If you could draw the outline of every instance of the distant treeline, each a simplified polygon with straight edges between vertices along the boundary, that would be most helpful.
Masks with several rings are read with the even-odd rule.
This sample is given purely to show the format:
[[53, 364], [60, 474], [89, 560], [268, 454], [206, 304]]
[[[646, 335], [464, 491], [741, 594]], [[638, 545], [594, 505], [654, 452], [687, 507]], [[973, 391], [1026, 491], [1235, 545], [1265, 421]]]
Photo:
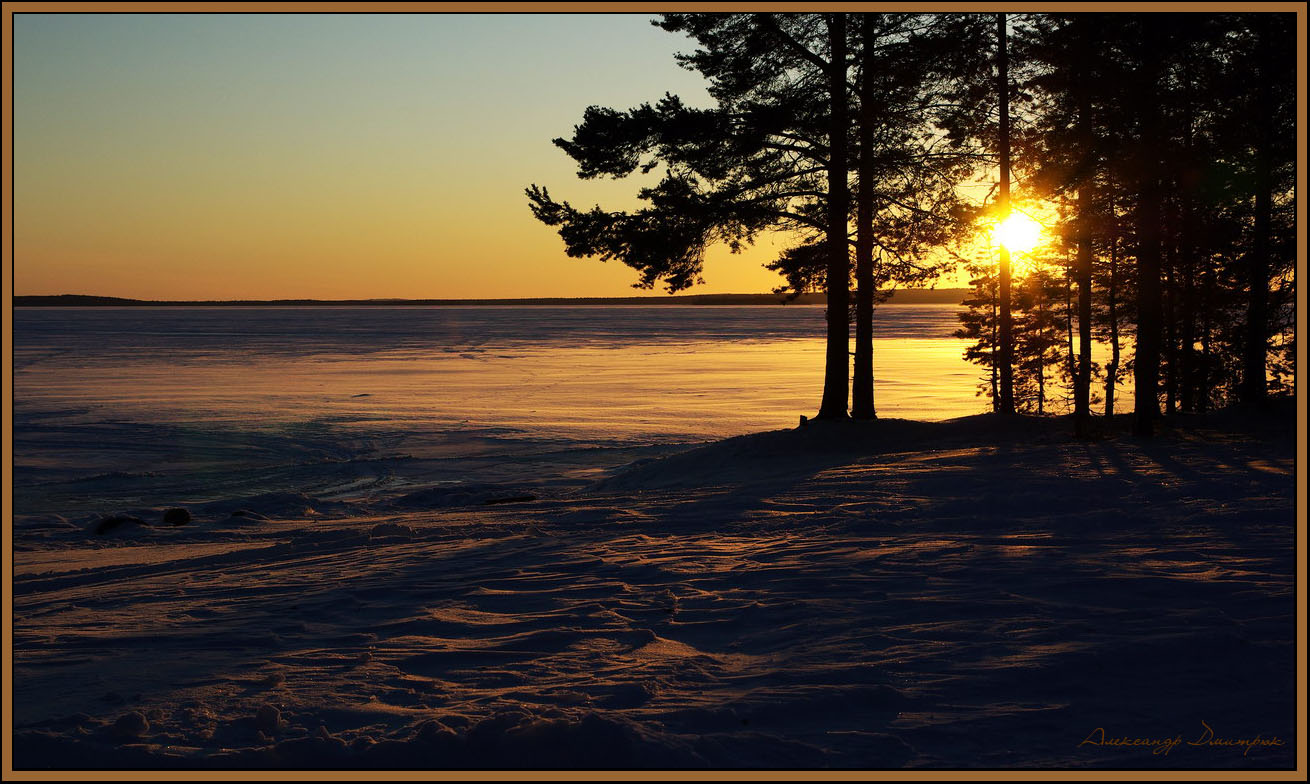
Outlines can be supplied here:
[[[214, 300], [204, 301], [150, 300], [84, 295], [29, 295], [13, 297], [14, 307], [218, 307], [229, 306], [253, 307], [350, 306], [603, 306], [626, 305], [777, 305], [781, 304], [826, 305], [826, 296], [822, 293], [807, 293], [790, 300], [784, 294], [718, 294], [669, 296], [579, 298], [461, 299], [382, 299], [336, 300], [293, 299], [271, 300]], [[939, 289], [904, 289], [893, 292], [889, 301], [899, 304], [962, 304], [970, 293], [970, 289], [958, 288]]]

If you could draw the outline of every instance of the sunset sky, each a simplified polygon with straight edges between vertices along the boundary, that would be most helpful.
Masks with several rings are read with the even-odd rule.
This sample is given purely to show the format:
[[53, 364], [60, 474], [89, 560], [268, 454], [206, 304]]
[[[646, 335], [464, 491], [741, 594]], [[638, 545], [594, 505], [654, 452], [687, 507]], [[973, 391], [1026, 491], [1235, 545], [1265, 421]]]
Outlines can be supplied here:
[[[597, 296], [632, 295], [636, 273], [620, 264], [567, 258], [557, 235], [532, 217], [522, 189], [534, 182], [577, 204], [623, 208], [635, 204], [633, 181], [581, 181], [551, 138], [569, 135], [589, 104], [626, 108], [671, 91], [693, 105], [709, 105], [702, 78], [677, 67], [672, 54], [694, 48], [690, 40], [653, 27], [643, 15], [400, 15], [16, 14], [15, 19], [15, 294], [79, 293], [156, 299]], [[735, 257], [722, 248], [707, 261], [706, 282], [691, 293], [769, 291], [780, 279], [760, 266], [775, 255], [767, 244]]]

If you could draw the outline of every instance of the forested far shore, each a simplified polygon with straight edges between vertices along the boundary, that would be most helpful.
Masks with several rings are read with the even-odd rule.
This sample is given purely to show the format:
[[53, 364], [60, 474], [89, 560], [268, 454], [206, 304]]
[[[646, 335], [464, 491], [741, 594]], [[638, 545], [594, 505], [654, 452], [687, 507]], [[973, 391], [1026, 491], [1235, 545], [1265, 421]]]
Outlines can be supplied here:
[[[269, 300], [147, 300], [87, 295], [25, 295], [12, 297], [14, 307], [79, 307], [216, 306], [275, 307], [302, 306], [608, 306], [621, 305], [825, 305], [827, 297], [822, 293], [807, 293], [790, 299], [784, 294], [720, 294], [665, 296], [550, 298], [452, 299], [366, 299], [344, 300], [291, 299]], [[971, 290], [963, 288], [905, 289], [894, 291], [888, 301], [898, 304], [963, 304]]]

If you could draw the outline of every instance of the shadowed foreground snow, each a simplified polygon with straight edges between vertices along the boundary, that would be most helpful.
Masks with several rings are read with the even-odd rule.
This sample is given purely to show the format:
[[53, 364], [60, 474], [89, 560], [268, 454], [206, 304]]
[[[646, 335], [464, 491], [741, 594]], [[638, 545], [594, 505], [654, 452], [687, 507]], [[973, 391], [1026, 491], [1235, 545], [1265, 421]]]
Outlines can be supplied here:
[[[735, 438], [621, 469], [587, 488], [525, 500], [433, 491], [363, 506], [283, 492], [193, 507], [191, 524], [169, 529], [147, 515], [99, 536], [85, 530], [96, 521], [44, 516], [21, 520], [15, 557], [14, 762], [16, 768], [286, 767], [291, 768], [1077, 767], [1288, 768], [1295, 766], [1295, 441], [1288, 408], [1277, 420], [1218, 415], [1190, 421], [1150, 443], [1119, 436], [1081, 443], [1066, 438], [1067, 421], [1025, 421], [1008, 434], [988, 415], [947, 422], [829, 423]], [[1097, 745], [1102, 739], [1182, 739], [1170, 747]], [[1200, 745], [1210, 740], [1279, 740], [1283, 745]]]

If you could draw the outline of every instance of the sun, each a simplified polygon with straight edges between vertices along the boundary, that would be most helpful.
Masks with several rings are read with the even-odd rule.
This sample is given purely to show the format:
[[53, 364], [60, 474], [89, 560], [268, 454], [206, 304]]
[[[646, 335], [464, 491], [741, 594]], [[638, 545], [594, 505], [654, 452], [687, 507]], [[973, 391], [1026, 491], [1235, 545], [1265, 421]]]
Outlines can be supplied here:
[[1004, 247], [1012, 253], [1028, 253], [1041, 242], [1042, 228], [1039, 223], [1020, 212], [1014, 212], [1003, 221], [993, 227], [991, 232], [993, 244]]

